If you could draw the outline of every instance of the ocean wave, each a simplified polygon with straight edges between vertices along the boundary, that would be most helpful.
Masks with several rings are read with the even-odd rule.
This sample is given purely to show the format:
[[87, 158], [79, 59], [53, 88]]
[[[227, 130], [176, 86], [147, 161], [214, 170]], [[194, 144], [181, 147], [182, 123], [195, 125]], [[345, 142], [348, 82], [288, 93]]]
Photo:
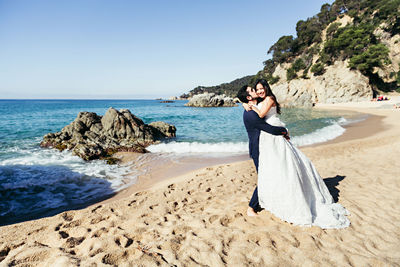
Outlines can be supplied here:
[[66, 210], [81, 205], [102, 199], [136, 182], [139, 171], [132, 170], [130, 165], [107, 165], [104, 161], [98, 160], [87, 162], [67, 151], [60, 152], [52, 149], [44, 149], [38, 148], [30, 149], [13, 147], [12, 151], [16, 152], [14, 157], [0, 161], [0, 221], [7, 223], [17, 222], [19, 218], [35, 218], [41, 214], [46, 214], [50, 212]]
[[[167, 143], [163, 143], [149, 146], [147, 149], [153, 153], [163, 153], [186, 154], [192, 154], [197, 153], [201, 154], [208, 153], [248, 153], [248, 142], [223, 142], [211, 143], [189, 142], [171, 142]], [[357, 119], [349, 120], [342, 117], [335, 120], [329, 120], [330, 125], [327, 126], [305, 135], [297, 136], [292, 137], [291, 142], [298, 146], [302, 146], [325, 142], [336, 138], [344, 133], [346, 129], [341, 126], [345, 125], [363, 120], [364, 119]]]
[[299, 136], [295, 136], [291, 139], [292, 143], [296, 145], [297, 146], [303, 146], [308, 145], [325, 142], [336, 138], [341, 135], [345, 132], [345, 128], [344, 128], [336, 122], [335, 124], [324, 127], [315, 131], [311, 133]]
[[[117, 190], [127, 186], [124, 180], [125, 176], [132, 173], [130, 166], [110, 165], [101, 160], [95, 160], [88, 162], [74, 155], [69, 151], [66, 150], [61, 152], [53, 149], [44, 149], [38, 148], [30, 149], [14, 147], [7, 152], [13, 152], [14, 156], [3, 160], [0, 162], [0, 166], [35, 166], [38, 168], [41, 166], [47, 167], [54, 166], [63, 166], [72, 172], [77, 173], [83, 176], [94, 177], [107, 180], [111, 183], [111, 187]], [[56, 179], [57, 175], [62, 175], [62, 173], [47, 173], [51, 175], [51, 179]], [[55, 172], [62, 169], [54, 169]], [[46, 179], [47, 174], [42, 178]]]
[[368, 115], [364, 115], [360, 116], [351, 118], [347, 118], [341, 117], [335, 120], [331, 119], [326, 121], [332, 125], [327, 126], [305, 135], [299, 136], [292, 137], [292, 141], [295, 145], [300, 146], [310, 145], [325, 142], [336, 138], [343, 134], [347, 130], [343, 126], [351, 124], [360, 122], [367, 119]]
[[89, 176], [72, 171], [67, 167], [63, 166], [25, 165], [0, 165], [0, 221], [7, 223], [15, 222], [16, 218], [34, 216], [51, 211], [58, 210], [63, 210], [87, 203], [94, 200], [101, 199], [114, 193], [111, 183], [107, 180]]
[[365, 120], [370, 116], [367, 114], [363, 114], [356, 117], [349, 118], [347, 119], [342, 117], [337, 120], [337, 123], [342, 126], [357, 123]]
[[182, 154], [205, 153], [241, 153], [248, 152], [248, 142], [229, 142], [211, 143], [189, 142], [171, 142], [167, 143], [163, 143], [150, 146], [146, 149], [153, 153], [171, 153]]

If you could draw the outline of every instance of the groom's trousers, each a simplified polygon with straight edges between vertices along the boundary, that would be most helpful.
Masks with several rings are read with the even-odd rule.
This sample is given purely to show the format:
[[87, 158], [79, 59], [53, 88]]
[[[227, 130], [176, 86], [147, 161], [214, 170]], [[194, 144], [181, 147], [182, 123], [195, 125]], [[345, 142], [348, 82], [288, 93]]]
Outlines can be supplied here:
[[[256, 187], [254, 191], [250, 201], [249, 204], [250, 207], [253, 208], [254, 211], [257, 212], [261, 211], [262, 209], [259, 203], [258, 194], [258, 187]], [[258, 172], [258, 154], [256, 157], [252, 157], [254, 163], [256, 168], [257, 174]]]
[[262, 210], [262, 209], [259, 203], [258, 196], [258, 187], [256, 187], [254, 191], [251, 199], [249, 203], [249, 206], [256, 212], [258, 212]]

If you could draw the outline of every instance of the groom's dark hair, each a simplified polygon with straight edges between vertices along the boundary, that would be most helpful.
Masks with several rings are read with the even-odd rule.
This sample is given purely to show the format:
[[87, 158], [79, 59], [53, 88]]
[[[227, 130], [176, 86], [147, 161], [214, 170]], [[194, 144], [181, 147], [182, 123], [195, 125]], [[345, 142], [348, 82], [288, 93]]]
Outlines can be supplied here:
[[237, 94], [237, 98], [243, 103], [248, 103], [249, 99], [248, 101], [247, 96], [250, 96], [248, 92], [247, 91], [247, 85], [243, 86], [239, 89], [239, 90]]

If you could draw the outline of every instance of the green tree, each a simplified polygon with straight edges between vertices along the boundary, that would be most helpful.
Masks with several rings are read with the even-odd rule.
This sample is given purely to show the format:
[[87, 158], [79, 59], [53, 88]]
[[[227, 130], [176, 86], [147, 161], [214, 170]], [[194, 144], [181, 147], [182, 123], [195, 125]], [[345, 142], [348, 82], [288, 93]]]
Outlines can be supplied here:
[[297, 78], [297, 75], [295, 70], [292, 67], [288, 69], [287, 70], [286, 76], [288, 81], [292, 80], [293, 79]]
[[390, 32], [393, 35], [400, 33], [400, 15], [399, 17], [400, 9], [400, 0], [388, 0], [384, 1], [377, 1], [379, 2], [377, 6], [378, 11], [374, 14], [377, 19], [377, 23], [380, 23], [382, 21], [386, 21], [387, 23], [386, 31]]
[[331, 19], [331, 14], [330, 12], [331, 8], [330, 4], [326, 3], [321, 6], [320, 13], [317, 14], [319, 21], [321, 24], [326, 25], [330, 23], [332, 18]]
[[396, 78], [397, 87], [396, 91], [400, 93], [400, 71], [398, 72], [397, 73], [397, 80]]
[[303, 59], [299, 58], [292, 64], [292, 67], [296, 73], [297, 72], [301, 70], [301, 69], [305, 69], [306, 67], [305, 63], [304, 63]]
[[340, 22], [336, 22], [334, 23], [333, 23], [328, 27], [326, 31], [326, 35], [328, 39], [332, 39], [333, 35], [335, 34], [337, 30], [341, 25], [341, 23]]
[[264, 66], [264, 70], [267, 74], [268, 73], [272, 74], [275, 70], [276, 65], [272, 59], [269, 59], [263, 62]]
[[284, 62], [293, 55], [295, 44], [295, 42], [292, 35], [288, 35], [290, 36], [283, 36], [273, 45], [269, 48], [268, 53], [273, 53], [272, 60], [277, 63], [282, 63]]
[[316, 17], [312, 17], [314, 18], [310, 18], [305, 21], [301, 20], [296, 24], [296, 28], [299, 50], [299, 51], [303, 51], [306, 47], [310, 46], [312, 43], [317, 42], [321, 42], [321, 36], [322, 26], [321, 24]]
[[360, 53], [366, 49], [370, 44], [376, 43], [376, 39], [373, 33], [374, 26], [370, 24], [364, 24], [360, 25], [349, 25], [345, 27], [339, 28], [333, 36], [331, 40], [327, 40], [324, 45], [323, 52], [328, 55], [333, 59], [337, 59], [340, 55], [344, 59]]
[[349, 63], [349, 67], [353, 69], [357, 69], [366, 75], [373, 72], [373, 67], [381, 67], [385, 64], [389, 64], [389, 57], [388, 59], [389, 49], [383, 44], [373, 45], [369, 46], [367, 50], [359, 54], [355, 55], [350, 59]]
[[317, 75], [322, 75], [325, 71], [324, 64], [320, 62], [319, 62], [315, 64], [311, 67], [311, 72], [315, 74], [313, 75], [319, 76]]
[[266, 77], [266, 78], [270, 85], [277, 83], [280, 79], [280, 77], [278, 76], [273, 76], [272, 74], [268, 74]]

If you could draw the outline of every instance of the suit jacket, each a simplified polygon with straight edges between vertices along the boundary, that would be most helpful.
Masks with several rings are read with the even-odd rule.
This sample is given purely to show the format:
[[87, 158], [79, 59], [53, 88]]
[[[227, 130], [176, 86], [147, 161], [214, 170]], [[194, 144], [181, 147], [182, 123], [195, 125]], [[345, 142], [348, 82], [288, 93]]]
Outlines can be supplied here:
[[248, 111], [244, 110], [243, 117], [244, 124], [248, 134], [249, 142], [249, 155], [253, 160], [258, 172], [259, 145], [259, 138], [261, 130], [269, 133], [275, 135], [283, 135], [287, 134], [287, 130], [283, 127], [279, 127], [270, 125], [260, 118], [257, 113], [252, 110]]

